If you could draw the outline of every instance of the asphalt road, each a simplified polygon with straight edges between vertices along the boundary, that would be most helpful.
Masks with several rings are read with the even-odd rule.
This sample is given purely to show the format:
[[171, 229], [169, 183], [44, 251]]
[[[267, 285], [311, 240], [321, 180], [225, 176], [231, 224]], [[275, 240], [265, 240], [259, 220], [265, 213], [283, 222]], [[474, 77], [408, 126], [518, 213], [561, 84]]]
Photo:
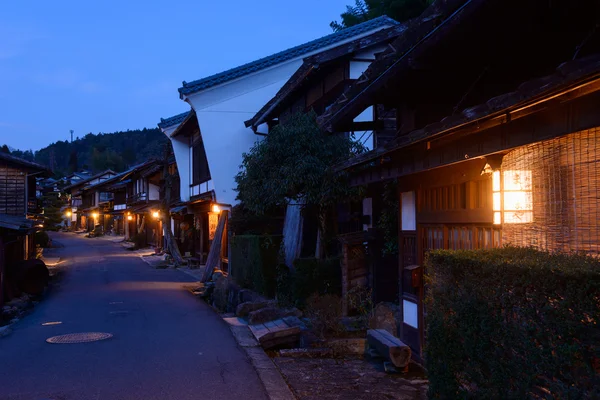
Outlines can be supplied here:
[[[13, 333], [0, 339], [0, 400], [175, 399], [266, 399], [263, 386], [243, 350], [238, 347], [227, 325], [205, 304], [184, 291], [182, 286], [195, 280], [181, 271], [153, 269], [132, 253], [106, 239], [88, 239], [72, 234], [57, 234], [53, 237], [66, 246], [60, 250], [66, 260], [63, 277], [32, 313], [13, 325]], [[84, 332], [105, 332], [114, 335], [111, 339], [87, 343], [65, 344], [50, 344], [45, 341], [52, 336]], [[48, 322], [62, 322], [54, 325], [41, 325]]]

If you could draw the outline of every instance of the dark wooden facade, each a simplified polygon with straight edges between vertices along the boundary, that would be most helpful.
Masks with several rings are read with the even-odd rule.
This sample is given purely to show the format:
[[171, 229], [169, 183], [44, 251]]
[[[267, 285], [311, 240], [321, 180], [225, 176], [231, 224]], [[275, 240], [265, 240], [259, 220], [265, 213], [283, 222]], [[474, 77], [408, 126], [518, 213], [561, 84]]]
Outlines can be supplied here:
[[[392, 141], [339, 167], [351, 173], [353, 184], [373, 187], [390, 180], [397, 181], [399, 202], [399, 249], [398, 270], [402, 316], [399, 326], [400, 337], [420, 356], [425, 337], [423, 268], [426, 252], [432, 249], [475, 249], [496, 247], [506, 243], [535, 246], [547, 249], [597, 251], [600, 232], [594, 224], [581, 222], [582, 215], [596, 215], [600, 207], [594, 184], [598, 172], [596, 150], [600, 97], [600, 39], [588, 33], [594, 30], [599, 4], [590, 2], [552, 3], [533, 1], [526, 4], [510, 1], [449, 1], [435, 3], [422, 17], [409, 23], [407, 30], [319, 120], [325, 130], [339, 132], [353, 125], [352, 119], [369, 105], [396, 111], [397, 129]], [[531, 177], [518, 193], [509, 193], [507, 177], [519, 175]], [[509, 212], [510, 195], [519, 197], [518, 210]]]

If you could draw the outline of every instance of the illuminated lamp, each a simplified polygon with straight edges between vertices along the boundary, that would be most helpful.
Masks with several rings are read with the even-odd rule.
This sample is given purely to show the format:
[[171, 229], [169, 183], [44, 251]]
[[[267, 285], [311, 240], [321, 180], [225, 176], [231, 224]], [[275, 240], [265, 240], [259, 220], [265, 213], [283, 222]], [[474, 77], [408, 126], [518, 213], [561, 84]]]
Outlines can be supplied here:
[[221, 211], [219, 206], [215, 204], [215, 205], [212, 206], [212, 212], [217, 213], [219, 213]]

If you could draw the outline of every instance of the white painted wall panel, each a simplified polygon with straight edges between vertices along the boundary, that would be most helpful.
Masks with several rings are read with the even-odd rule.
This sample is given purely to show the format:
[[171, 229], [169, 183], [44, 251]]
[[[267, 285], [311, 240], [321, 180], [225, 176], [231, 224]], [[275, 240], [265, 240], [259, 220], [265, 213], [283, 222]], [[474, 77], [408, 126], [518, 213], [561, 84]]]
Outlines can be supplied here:
[[401, 207], [402, 231], [412, 231], [416, 230], [416, 213], [415, 192], [405, 192], [401, 194]]
[[419, 325], [418, 324], [418, 307], [416, 303], [407, 300], [403, 300], [403, 320], [406, 324], [418, 329]]

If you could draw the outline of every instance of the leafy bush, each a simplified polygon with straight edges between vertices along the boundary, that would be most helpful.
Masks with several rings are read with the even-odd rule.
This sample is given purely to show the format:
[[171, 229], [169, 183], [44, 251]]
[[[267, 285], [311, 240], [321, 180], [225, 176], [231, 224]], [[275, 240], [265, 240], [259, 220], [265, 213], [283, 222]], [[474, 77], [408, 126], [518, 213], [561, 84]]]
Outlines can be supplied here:
[[51, 242], [48, 233], [45, 231], [38, 231], [37, 233], [36, 231], [34, 238], [34, 242], [36, 246], [38, 245], [43, 248], [48, 248]]
[[290, 307], [295, 306], [296, 303], [294, 293], [294, 287], [293, 274], [288, 267], [284, 264], [279, 264], [276, 268], [276, 296], [278, 304], [283, 307]]
[[276, 271], [279, 248], [282, 239], [282, 235], [237, 235], [232, 237], [231, 244], [231, 275], [240, 286], [251, 289], [257, 292], [270, 297], [275, 296], [277, 275]]
[[339, 258], [320, 259], [312, 258], [301, 258], [294, 261], [294, 266], [295, 270], [292, 277], [294, 289], [293, 290], [296, 305], [301, 307], [308, 298], [314, 293], [324, 295], [326, 294], [341, 295], [341, 270]]
[[314, 332], [322, 338], [327, 334], [336, 335], [343, 331], [344, 328], [341, 322], [342, 311], [341, 298], [340, 296], [329, 294], [321, 295], [316, 293], [311, 295], [306, 299], [305, 316], [309, 318]]
[[349, 290], [346, 296], [348, 304], [349, 312], [359, 317], [358, 321], [359, 323], [359, 327], [366, 329], [369, 323], [369, 319], [373, 316], [374, 310], [373, 293], [372, 288], [369, 288], [361, 286], [355, 286]]
[[580, 255], [551, 254], [528, 248], [507, 247], [502, 249], [473, 251], [436, 251], [429, 253], [426, 263], [428, 271], [426, 362], [430, 380], [429, 398], [600, 398], [600, 261]]

